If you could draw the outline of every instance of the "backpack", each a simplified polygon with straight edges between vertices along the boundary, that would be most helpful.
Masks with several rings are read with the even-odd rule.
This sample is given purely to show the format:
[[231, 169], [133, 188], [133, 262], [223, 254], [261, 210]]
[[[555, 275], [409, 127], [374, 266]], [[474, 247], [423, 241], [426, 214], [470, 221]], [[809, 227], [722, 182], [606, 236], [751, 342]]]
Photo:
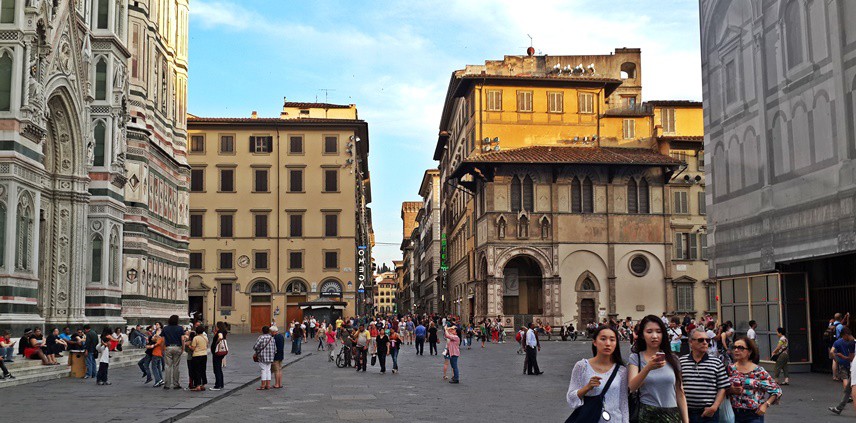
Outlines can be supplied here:
[[521, 332], [518, 331], [515, 337], [515, 338], [517, 342], [521, 342], [522, 338]]
[[831, 325], [824, 331], [823, 336], [823, 340], [829, 343], [832, 343], [836, 338], [836, 325]]

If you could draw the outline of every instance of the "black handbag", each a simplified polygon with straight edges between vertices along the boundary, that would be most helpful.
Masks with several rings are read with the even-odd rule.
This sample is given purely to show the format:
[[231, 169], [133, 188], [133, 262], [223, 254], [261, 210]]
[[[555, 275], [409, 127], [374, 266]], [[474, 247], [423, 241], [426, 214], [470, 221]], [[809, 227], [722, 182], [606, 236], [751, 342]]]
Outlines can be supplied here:
[[[633, 423], [637, 423], [639, 420], [639, 416], [641, 407], [640, 396], [640, 390], [638, 389], [634, 392], [630, 392], [628, 396], [629, 422]], [[639, 366], [641, 366], [641, 355], [637, 352]]]
[[596, 396], [587, 396], [583, 398], [583, 404], [579, 407], [566, 419], [565, 423], [596, 423], [600, 421], [604, 413], [604, 398], [619, 369], [620, 365], [616, 364], [614, 370], [600, 394]]

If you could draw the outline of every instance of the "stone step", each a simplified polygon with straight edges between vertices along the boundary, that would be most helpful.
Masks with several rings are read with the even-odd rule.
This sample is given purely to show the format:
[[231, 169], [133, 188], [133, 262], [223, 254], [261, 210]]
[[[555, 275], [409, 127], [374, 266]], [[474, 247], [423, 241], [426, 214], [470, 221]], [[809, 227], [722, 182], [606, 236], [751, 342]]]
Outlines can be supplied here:
[[[17, 361], [7, 366], [10, 372], [15, 376], [15, 380], [9, 379], [0, 380], [0, 389], [7, 388], [24, 384], [69, 377], [70, 373], [70, 369], [67, 364], [68, 357], [68, 353], [64, 353], [62, 357], [57, 360], [61, 364], [57, 366], [43, 366], [39, 360], [25, 360]], [[126, 350], [120, 353], [116, 352], [111, 352], [110, 363], [111, 369], [135, 365], [144, 355], [144, 351], [140, 349], [133, 349], [131, 350]]]

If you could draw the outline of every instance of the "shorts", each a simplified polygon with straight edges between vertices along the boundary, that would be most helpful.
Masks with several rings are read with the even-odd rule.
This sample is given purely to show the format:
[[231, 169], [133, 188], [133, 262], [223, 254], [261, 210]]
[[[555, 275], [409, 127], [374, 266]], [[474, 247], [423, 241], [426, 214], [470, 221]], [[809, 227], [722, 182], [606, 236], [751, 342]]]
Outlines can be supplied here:
[[680, 353], [681, 348], [681, 344], [679, 343], [672, 343], [670, 344], [671, 348], [671, 352], [672, 351], [676, 353]]
[[282, 361], [280, 360], [276, 360], [271, 363], [271, 371], [274, 372], [280, 372], [282, 368]]
[[[838, 372], [837, 373], [837, 377], [842, 380], [850, 380], [851, 378], [851, 372], [850, 368], [845, 368], [839, 363], [837, 368]], [[852, 382], [851, 380], [851, 384], [852, 386]]]

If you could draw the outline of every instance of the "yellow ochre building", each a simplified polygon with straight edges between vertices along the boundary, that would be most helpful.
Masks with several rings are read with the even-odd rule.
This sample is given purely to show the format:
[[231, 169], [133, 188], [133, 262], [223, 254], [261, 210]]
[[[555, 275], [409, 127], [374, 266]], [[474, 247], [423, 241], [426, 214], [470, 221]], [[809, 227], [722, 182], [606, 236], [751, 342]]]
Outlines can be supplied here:
[[371, 281], [371, 267], [357, 265], [358, 255], [371, 258], [372, 234], [370, 209], [371, 193], [368, 165], [369, 141], [367, 122], [359, 119], [356, 106], [285, 101], [279, 118], [260, 118], [255, 111], [249, 118], [209, 118], [190, 116], [188, 120], [188, 160], [191, 166], [190, 223], [190, 272], [189, 305], [191, 312], [209, 322], [223, 320], [230, 324], [233, 332], [256, 332], [273, 321], [281, 324], [311, 315], [320, 321], [355, 315], [364, 302], [363, 294], [358, 294], [359, 279]]

